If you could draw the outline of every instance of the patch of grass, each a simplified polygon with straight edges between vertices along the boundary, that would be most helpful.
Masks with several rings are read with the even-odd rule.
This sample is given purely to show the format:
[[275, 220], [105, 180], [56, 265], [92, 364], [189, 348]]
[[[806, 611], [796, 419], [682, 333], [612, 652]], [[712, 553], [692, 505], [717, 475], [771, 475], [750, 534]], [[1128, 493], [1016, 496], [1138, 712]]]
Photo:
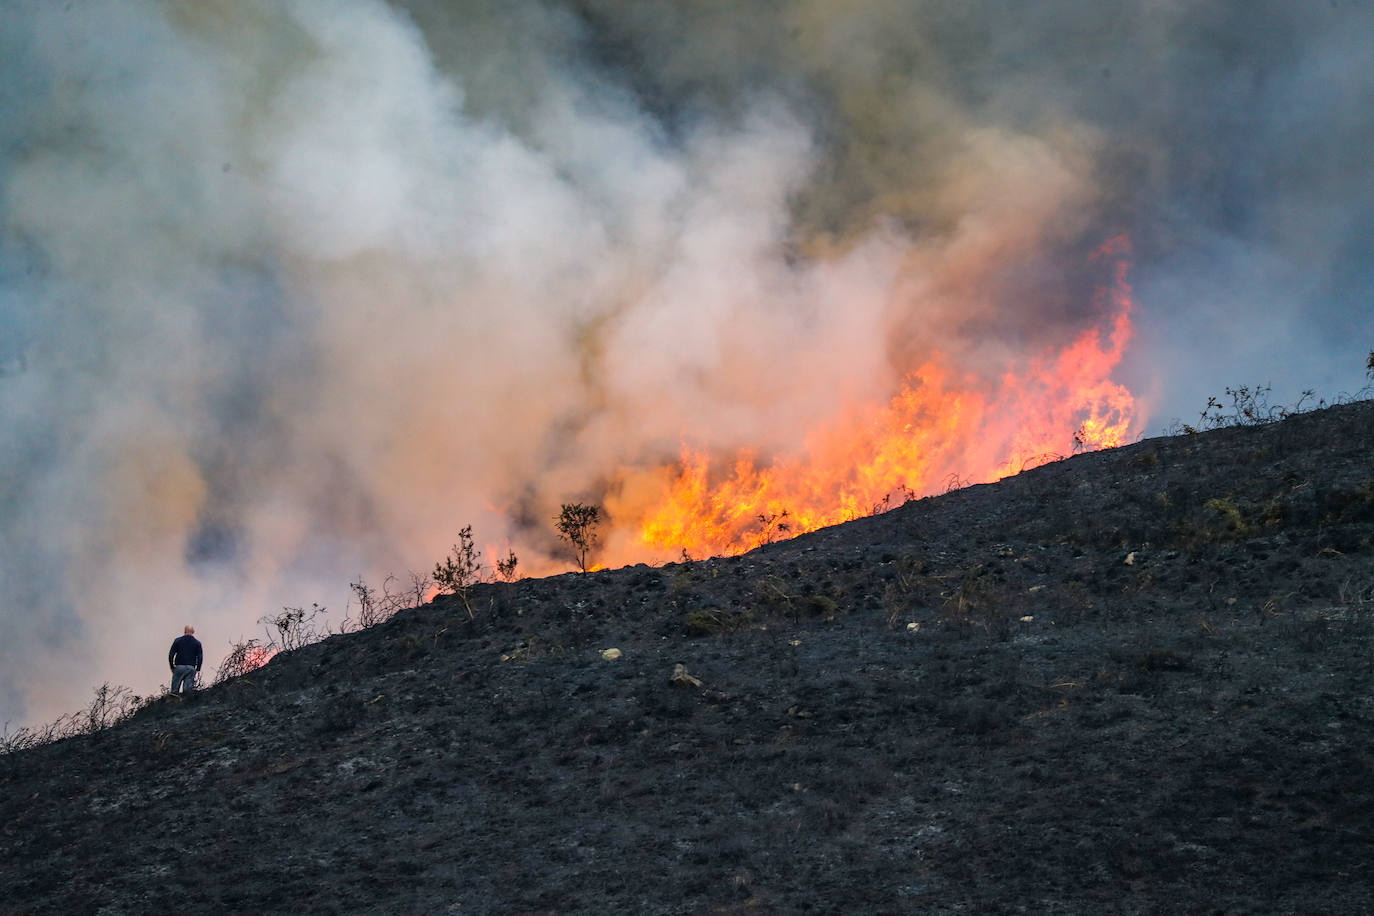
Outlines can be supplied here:
[[1192, 547], [1209, 544], [1240, 540], [1258, 535], [1261, 531], [1280, 525], [1284, 518], [1284, 507], [1278, 501], [1272, 501], [1259, 511], [1236, 500], [1230, 496], [1205, 499], [1200, 508], [1178, 518], [1173, 525], [1171, 540], [1178, 545]]
[[755, 583], [754, 603], [760, 607], [773, 612], [794, 612], [793, 600], [798, 596], [793, 595], [790, 587], [785, 580], [778, 576], [765, 576]]
[[940, 614], [946, 629], [966, 636], [974, 627], [981, 630], [989, 637], [1001, 643], [1009, 640], [1013, 631], [1013, 622], [1023, 614], [1023, 596], [1004, 585], [991, 581], [988, 567], [982, 563], [967, 567], [958, 585], [943, 594], [944, 603]]
[[1349, 489], [1330, 489], [1321, 494], [1321, 503], [1324, 511], [1323, 524], [1343, 524], [1374, 521], [1374, 482], [1368, 482]]
[[1128, 461], [1128, 466], [1140, 470], [1149, 470], [1157, 468], [1161, 465], [1161, 460], [1157, 449], [1149, 449], [1134, 456]]
[[824, 595], [814, 595], [808, 597], [802, 605], [802, 612], [804, 616], [826, 619], [834, 619], [839, 611], [839, 604], [831, 597]]
[[1238, 507], [1228, 498], [1215, 498], [1206, 500], [1203, 507], [1213, 513], [1213, 526], [1212, 530], [1221, 535], [1232, 537], [1240, 537], [1249, 533], [1249, 527], [1246, 523]]
[[408, 659], [413, 659], [428, 652], [429, 645], [416, 634], [407, 634], [395, 640], [393, 644], [397, 653]]
[[734, 632], [748, 626], [754, 620], [750, 612], [738, 610], [700, 609], [687, 612], [683, 628], [685, 635], [692, 637], [702, 637]]

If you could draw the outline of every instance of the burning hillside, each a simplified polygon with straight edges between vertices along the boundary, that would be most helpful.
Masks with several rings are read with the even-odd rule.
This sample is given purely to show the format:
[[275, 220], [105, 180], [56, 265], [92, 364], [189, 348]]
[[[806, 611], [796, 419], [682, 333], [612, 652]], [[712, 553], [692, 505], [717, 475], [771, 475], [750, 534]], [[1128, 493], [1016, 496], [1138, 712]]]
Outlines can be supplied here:
[[1374, 402], [1364, 401], [1262, 425], [1156, 439], [1081, 455], [728, 558], [491, 583], [402, 612], [368, 629], [280, 652], [268, 664], [186, 698], [160, 697], [110, 729], [0, 756], [0, 913], [144, 913], [164, 899], [193, 899], [215, 913], [681, 914], [686, 913], [1366, 913], [1374, 910], [1370, 825], [1374, 822], [1374, 463]]
[[1000, 479], [1073, 450], [1089, 450], [1125, 444], [1138, 429], [1133, 395], [1110, 378], [1130, 338], [1132, 302], [1126, 276], [1128, 244], [1123, 237], [1104, 246], [1098, 256], [1112, 260], [1114, 284], [1099, 295], [1109, 310], [1100, 326], [1083, 332], [1071, 344], [986, 380], [948, 365], [938, 353], [903, 379], [900, 392], [882, 407], [855, 407], [835, 423], [808, 432], [803, 454], [762, 463], [749, 451], [718, 467], [709, 454], [685, 447], [680, 464], [664, 472], [666, 497], [649, 509], [641, 530], [641, 542], [648, 547], [700, 556], [736, 553], [765, 543], [784, 533], [794, 535], [884, 510], [912, 496], [924, 496], [957, 486]]

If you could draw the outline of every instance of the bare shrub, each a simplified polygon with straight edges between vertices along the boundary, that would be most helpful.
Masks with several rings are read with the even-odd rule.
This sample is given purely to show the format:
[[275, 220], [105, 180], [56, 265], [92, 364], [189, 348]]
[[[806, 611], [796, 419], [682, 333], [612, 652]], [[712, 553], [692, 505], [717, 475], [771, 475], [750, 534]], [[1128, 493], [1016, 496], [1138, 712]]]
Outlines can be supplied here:
[[347, 632], [353, 624], [360, 629], [366, 629], [388, 620], [398, 612], [423, 605], [432, 583], [428, 575], [410, 572], [410, 585], [397, 589], [397, 576], [390, 575], [384, 580], [379, 594], [377, 589], [367, 584], [361, 575], [349, 585], [353, 598], [357, 604], [357, 615], [356, 620], [350, 615], [346, 616], [339, 632]]
[[1268, 402], [1272, 387], [1268, 385], [1226, 387], [1226, 394], [1231, 400], [1231, 406], [1227, 409], [1221, 400], [1215, 397], [1209, 397], [1207, 405], [1200, 415], [1200, 426], [1205, 429], [1218, 428], [1226, 426], [1248, 426], [1265, 424], [1276, 420], [1276, 409]]
[[1036, 454], [1021, 456], [1018, 465], [1018, 473], [1020, 473], [1064, 460], [1064, 456], [1058, 453], [1044, 452]]
[[277, 647], [263, 643], [255, 639], [250, 639], [233, 644], [217, 670], [213, 683], [218, 684], [230, 679], [250, 672], [265, 665], [277, 651]]
[[145, 703], [127, 687], [106, 683], [94, 689], [94, 696], [82, 714], [82, 734], [89, 734], [105, 729], [127, 718]]
[[917, 498], [914, 490], [904, 484], [898, 484], [896, 488], [884, 495], [881, 499], [874, 503], [869, 514], [874, 516], [882, 514], [892, 509], [897, 508]]
[[313, 603], [309, 611], [299, 607], [284, 607], [280, 613], [260, 618], [259, 623], [265, 627], [267, 638], [267, 644], [281, 651], [289, 651], [317, 642], [328, 634], [319, 630], [316, 620], [326, 612], [326, 608]]
[[757, 519], [762, 527], [755, 546], [760, 547], [771, 543], [780, 536], [788, 536], [791, 530], [791, 524], [788, 520], [790, 512], [785, 507], [781, 511], [771, 514], [758, 514]]
[[390, 576], [384, 581], [381, 596], [376, 589], [366, 584], [365, 580], [360, 576], [348, 585], [357, 603], [357, 624], [359, 628], [366, 629], [384, 621], [394, 614], [397, 609], [398, 600], [389, 590], [394, 578]]
[[[375, 589], [365, 583], [364, 579], [360, 576], [354, 581], [349, 583], [349, 587], [358, 603], [358, 614], [357, 621], [360, 628], [368, 628], [382, 621], [387, 616], [378, 601], [378, 597]], [[383, 584], [384, 591], [391, 580], [389, 576]]]
[[1270, 403], [1271, 385], [1258, 385], [1251, 386], [1226, 387], [1225, 393], [1230, 402], [1214, 396], [1209, 397], [1207, 404], [1200, 413], [1198, 426], [1181, 424], [1180, 432], [1191, 434], [1199, 431], [1238, 426], [1246, 427], [1267, 425], [1312, 410], [1327, 406], [1325, 398], [1315, 400], [1314, 390], [1304, 390], [1292, 405], [1274, 405]]
[[946, 494], [972, 485], [973, 481], [971, 478], [965, 478], [956, 472], [952, 472], [946, 477], [944, 489], [941, 494]]
[[431, 577], [427, 574], [410, 571], [408, 575], [410, 581], [408, 586], [401, 594], [406, 604], [402, 607], [421, 607], [426, 603], [434, 583]]

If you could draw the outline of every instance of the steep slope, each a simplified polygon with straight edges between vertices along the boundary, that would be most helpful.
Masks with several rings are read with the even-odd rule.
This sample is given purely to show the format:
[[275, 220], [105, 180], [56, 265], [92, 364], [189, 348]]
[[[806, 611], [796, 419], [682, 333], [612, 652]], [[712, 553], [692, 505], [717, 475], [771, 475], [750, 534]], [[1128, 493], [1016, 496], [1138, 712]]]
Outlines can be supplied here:
[[139, 913], [187, 902], [218, 912], [638, 912], [1368, 912], [1374, 909], [1374, 501], [1374, 402], [1355, 403], [1256, 428], [1233, 428], [1084, 455], [726, 559], [483, 586], [472, 593], [473, 617], [453, 598], [400, 614], [383, 625], [284, 654], [260, 670], [184, 701], [168, 697], [108, 731], [0, 758], [0, 910], [18, 913]]

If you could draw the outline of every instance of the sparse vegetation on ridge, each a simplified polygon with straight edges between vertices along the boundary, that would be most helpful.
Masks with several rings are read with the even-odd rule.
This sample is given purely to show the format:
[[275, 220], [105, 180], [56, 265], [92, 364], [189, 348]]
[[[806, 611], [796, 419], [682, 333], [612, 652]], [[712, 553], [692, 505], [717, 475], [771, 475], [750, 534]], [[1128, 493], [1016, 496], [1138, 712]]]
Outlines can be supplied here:
[[[1200, 431], [1232, 427], [1255, 426], [1277, 422], [1299, 414], [1337, 404], [1344, 404], [1367, 399], [1374, 395], [1374, 385], [1368, 385], [1353, 394], [1343, 394], [1331, 400], [1317, 396], [1312, 389], [1304, 390], [1292, 405], [1271, 405], [1272, 386], [1267, 384], [1225, 387], [1225, 398], [1209, 396], [1196, 424], [1186, 424], [1176, 420], [1165, 434], [1195, 434]], [[1374, 351], [1371, 351], [1366, 361], [1366, 376], [1374, 384]], [[1079, 443], [1079, 436], [1075, 433], [1075, 444]]]
[[94, 689], [93, 697], [85, 708], [62, 716], [41, 726], [19, 729], [11, 733], [7, 726], [0, 737], [0, 755], [26, 750], [69, 738], [90, 735], [125, 721], [153, 698], [140, 697], [124, 686], [112, 685], [107, 682]]

